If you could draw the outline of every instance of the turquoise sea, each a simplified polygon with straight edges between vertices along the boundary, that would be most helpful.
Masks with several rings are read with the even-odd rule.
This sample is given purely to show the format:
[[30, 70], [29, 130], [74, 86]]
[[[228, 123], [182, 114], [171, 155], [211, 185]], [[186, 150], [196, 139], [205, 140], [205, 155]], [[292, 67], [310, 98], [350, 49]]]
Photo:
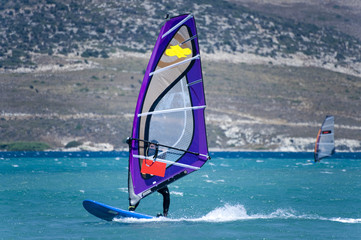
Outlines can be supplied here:
[[[211, 153], [212, 158], [202, 169], [183, 178], [169, 186], [171, 193], [171, 202], [169, 218], [160, 218], [152, 220], [140, 220], [128, 219], [106, 222], [87, 213], [82, 206], [82, 200], [87, 199], [94, 200], [120, 208], [128, 208], [127, 182], [128, 152], [94, 153], [87, 152], [73, 153], [50, 152], [30, 153], [15, 152], [11, 153], [1, 152], [0, 157], [0, 220], [0, 239], [188, 239], [361, 239], [361, 153], [337, 153], [332, 157], [315, 164], [312, 153], [225, 152]], [[136, 211], [154, 216], [163, 210], [161, 194], [155, 193], [142, 200]]]

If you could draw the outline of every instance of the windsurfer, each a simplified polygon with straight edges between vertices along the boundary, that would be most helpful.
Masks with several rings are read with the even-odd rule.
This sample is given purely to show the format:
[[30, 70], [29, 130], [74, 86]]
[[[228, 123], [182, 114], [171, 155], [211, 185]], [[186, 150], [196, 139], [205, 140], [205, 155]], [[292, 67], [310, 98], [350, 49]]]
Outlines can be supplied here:
[[[163, 216], [165, 217], [167, 217], [170, 204], [170, 195], [169, 190], [167, 186], [164, 186], [164, 187], [158, 190], [157, 190], [163, 197]], [[158, 146], [155, 144], [158, 144], [158, 141], [154, 140], [152, 140], [147, 150], [147, 156], [151, 156], [158, 155], [159, 158], [163, 158], [165, 157], [165, 153], [158, 153]], [[129, 211], [135, 211], [135, 210], [139, 204], [139, 201], [135, 206], [131, 206], [131, 204], [128, 208]], [[161, 214], [156, 215], [158, 216], [162, 216]]]

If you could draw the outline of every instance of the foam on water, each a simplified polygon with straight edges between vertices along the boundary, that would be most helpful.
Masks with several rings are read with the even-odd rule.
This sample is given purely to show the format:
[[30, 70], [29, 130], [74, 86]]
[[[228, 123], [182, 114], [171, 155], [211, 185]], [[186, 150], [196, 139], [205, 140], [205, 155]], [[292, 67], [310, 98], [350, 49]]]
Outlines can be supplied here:
[[172, 195], [183, 196], [183, 192], [171, 191], [170, 194]]
[[222, 163], [219, 165], [222, 167], [230, 167], [230, 165]]
[[121, 191], [120, 192], [128, 193], [128, 188], [122, 187], [124, 188], [119, 188], [117, 189]]
[[295, 164], [297, 165], [306, 166], [311, 166], [315, 164], [311, 162], [305, 162], [307, 163], [303, 162], [299, 162]]
[[219, 183], [224, 183], [224, 180], [220, 179], [221, 180], [205, 180], [205, 182], [210, 183], [216, 184]]
[[114, 219], [113, 221], [117, 222], [126, 223], [133, 223], [156, 222], [221, 222], [244, 221], [250, 220], [269, 219], [298, 219], [311, 220], [330, 221], [343, 223], [354, 224], [361, 223], [361, 218], [343, 218], [339, 217], [327, 218], [316, 215], [306, 214], [299, 214], [292, 209], [278, 209], [272, 213], [266, 214], [261, 213], [255, 214], [248, 214], [246, 209], [243, 205], [239, 204], [234, 205], [226, 204], [222, 207], [216, 208], [205, 215], [201, 217], [197, 218], [188, 218], [184, 217], [178, 218], [166, 218], [162, 217], [150, 219], [140, 219], [128, 218]]
[[328, 220], [333, 221], [344, 223], [361, 223], [361, 218], [353, 219], [355, 218], [332, 218]]

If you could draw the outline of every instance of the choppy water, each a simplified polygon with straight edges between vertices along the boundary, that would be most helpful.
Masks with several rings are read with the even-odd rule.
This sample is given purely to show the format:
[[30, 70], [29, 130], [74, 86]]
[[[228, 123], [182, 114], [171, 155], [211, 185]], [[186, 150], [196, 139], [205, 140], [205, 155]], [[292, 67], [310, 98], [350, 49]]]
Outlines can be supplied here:
[[[99, 219], [87, 213], [82, 206], [83, 199], [91, 199], [121, 208], [128, 208], [127, 181], [127, 153], [74, 153], [70, 154], [58, 153], [38, 154], [0, 153], [0, 220], [0, 239], [361, 239], [361, 153], [339, 153], [314, 165], [311, 153], [214, 153], [211, 160], [200, 170], [170, 185], [171, 203], [169, 218], [160, 218], [152, 220], [142, 220], [126, 219], [108, 222]], [[162, 211], [162, 199], [160, 194], [154, 193], [141, 201], [137, 211], [151, 215]]]

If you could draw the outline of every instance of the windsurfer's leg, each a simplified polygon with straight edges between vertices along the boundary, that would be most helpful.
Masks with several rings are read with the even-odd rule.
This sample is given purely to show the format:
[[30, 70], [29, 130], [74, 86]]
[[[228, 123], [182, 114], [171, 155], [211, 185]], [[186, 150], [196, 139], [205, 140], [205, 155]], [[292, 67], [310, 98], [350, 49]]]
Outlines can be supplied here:
[[157, 191], [161, 194], [162, 194], [163, 198], [163, 216], [167, 217], [168, 212], [170, 204], [170, 196], [168, 187], [167, 186]]

